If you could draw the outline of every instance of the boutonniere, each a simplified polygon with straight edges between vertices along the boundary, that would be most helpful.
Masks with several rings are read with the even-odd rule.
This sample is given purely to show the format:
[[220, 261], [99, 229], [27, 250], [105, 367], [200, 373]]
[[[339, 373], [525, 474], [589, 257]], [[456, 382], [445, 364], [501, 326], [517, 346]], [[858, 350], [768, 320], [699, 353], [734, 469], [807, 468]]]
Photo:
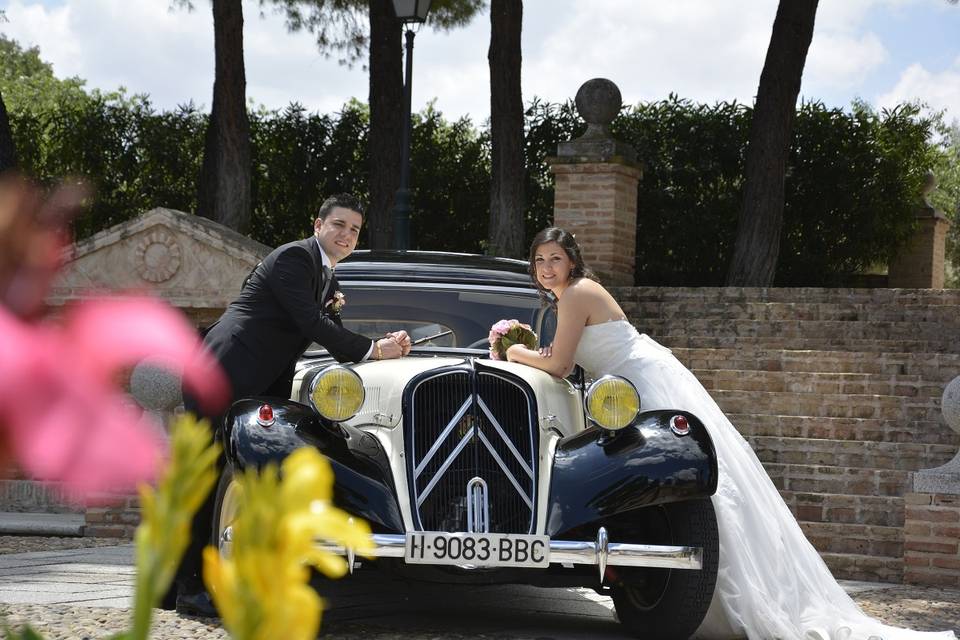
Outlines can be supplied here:
[[325, 305], [330, 308], [331, 313], [339, 315], [346, 301], [345, 295], [339, 291], [335, 291], [331, 299]]

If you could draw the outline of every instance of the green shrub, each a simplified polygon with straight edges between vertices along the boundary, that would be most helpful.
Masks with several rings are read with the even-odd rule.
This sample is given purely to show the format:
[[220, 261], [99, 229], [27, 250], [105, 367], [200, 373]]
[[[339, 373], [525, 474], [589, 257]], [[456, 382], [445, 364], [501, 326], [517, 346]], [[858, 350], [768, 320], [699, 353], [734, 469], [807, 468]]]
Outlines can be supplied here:
[[[953, 198], [952, 215], [960, 188], [956, 136], [932, 143], [935, 131], [945, 131], [936, 116], [923, 116], [917, 107], [908, 104], [878, 114], [862, 103], [847, 111], [812, 102], [799, 106], [787, 169], [784, 220], [777, 285], [837, 285], [856, 272], [888, 262], [910, 234], [924, 172], [936, 166], [942, 178], [940, 198]], [[624, 108], [611, 127], [618, 137], [634, 146], [645, 167], [638, 189], [637, 284], [721, 286], [732, 252], [741, 203], [744, 157], [752, 109], [739, 103], [695, 104], [672, 95], [665, 99]], [[97, 189], [97, 200], [76, 225], [77, 237], [84, 237], [159, 205], [193, 212], [207, 117], [190, 104], [173, 111], [156, 112], [144, 96], [87, 94], [71, 85], [64, 101], [19, 102], [10, 106], [10, 119], [21, 162], [27, 171], [47, 182], [69, 174], [86, 177]], [[366, 196], [368, 109], [355, 100], [333, 115], [312, 114], [295, 104], [283, 110], [258, 110], [251, 115], [253, 217], [250, 235], [271, 247], [309, 233], [313, 215], [326, 195], [343, 190]], [[431, 106], [414, 117], [412, 144], [413, 246], [429, 250], [484, 251], [487, 235], [490, 169], [489, 135], [466, 118], [450, 122]], [[580, 136], [584, 127], [570, 104], [548, 104], [535, 99], [526, 111], [526, 208], [523, 232], [527, 240], [552, 221], [553, 181], [547, 161], [560, 143]], [[956, 226], [950, 238], [950, 258], [960, 263]]]

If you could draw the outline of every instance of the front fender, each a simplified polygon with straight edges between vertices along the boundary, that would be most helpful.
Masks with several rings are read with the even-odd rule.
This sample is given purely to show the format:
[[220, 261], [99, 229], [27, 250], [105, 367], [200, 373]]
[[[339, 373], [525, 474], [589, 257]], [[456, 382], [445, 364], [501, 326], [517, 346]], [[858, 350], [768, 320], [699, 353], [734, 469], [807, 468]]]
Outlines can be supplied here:
[[[226, 455], [236, 469], [259, 468], [270, 462], [278, 463], [295, 450], [304, 446], [314, 446], [330, 461], [335, 476], [334, 501], [337, 506], [372, 523], [376, 532], [401, 534], [404, 529], [388, 460], [383, 449], [375, 437], [350, 426], [325, 420], [310, 407], [293, 401], [270, 398], [249, 398], [234, 403], [225, 417], [223, 438]], [[275, 422], [268, 426], [262, 426], [257, 421], [259, 407], [266, 402], [274, 409]]]
[[[595, 426], [559, 441], [555, 450], [545, 532], [553, 537], [585, 524], [603, 520], [624, 512], [657, 504], [707, 497], [715, 492], [717, 484], [717, 459], [713, 444], [702, 422], [690, 413], [670, 410], [642, 412], [633, 425], [613, 434]], [[681, 437], [672, 432], [669, 425], [670, 418], [679, 414], [686, 416], [690, 425], [690, 433]]]

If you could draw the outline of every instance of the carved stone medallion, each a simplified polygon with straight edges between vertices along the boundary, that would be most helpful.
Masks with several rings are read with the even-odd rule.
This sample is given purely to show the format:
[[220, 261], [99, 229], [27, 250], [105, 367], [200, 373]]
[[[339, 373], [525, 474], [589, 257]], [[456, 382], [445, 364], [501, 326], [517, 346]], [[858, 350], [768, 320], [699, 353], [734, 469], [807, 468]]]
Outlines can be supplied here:
[[181, 260], [181, 248], [173, 236], [164, 230], [156, 229], [145, 234], [138, 242], [135, 249], [135, 262], [136, 268], [141, 278], [149, 282], [158, 283], [168, 280], [174, 276], [180, 268]]

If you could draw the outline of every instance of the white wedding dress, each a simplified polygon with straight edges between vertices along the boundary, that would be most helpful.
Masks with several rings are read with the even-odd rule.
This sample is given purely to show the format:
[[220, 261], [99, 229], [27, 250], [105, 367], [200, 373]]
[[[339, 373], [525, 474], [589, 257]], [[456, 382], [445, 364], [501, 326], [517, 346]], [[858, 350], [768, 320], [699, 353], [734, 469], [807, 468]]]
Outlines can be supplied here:
[[695, 637], [712, 639], [742, 637], [753, 639], [844, 640], [955, 639], [953, 632], [924, 633], [887, 626], [865, 615], [836, 581], [804, 534], [746, 440], [738, 432], [696, 378], [668, 350], [637, 330], [625, 319], [585, 327], [574, 358], [593, 378], [612, 373], [628, 379], [637, 387], [643, 409], [667, 408], [688, 410], [705, 422], [719, 457], [719, 485], [713, 500], [719, 526], [720, 542], [719, 572], [715, 594], [709, 612]]

